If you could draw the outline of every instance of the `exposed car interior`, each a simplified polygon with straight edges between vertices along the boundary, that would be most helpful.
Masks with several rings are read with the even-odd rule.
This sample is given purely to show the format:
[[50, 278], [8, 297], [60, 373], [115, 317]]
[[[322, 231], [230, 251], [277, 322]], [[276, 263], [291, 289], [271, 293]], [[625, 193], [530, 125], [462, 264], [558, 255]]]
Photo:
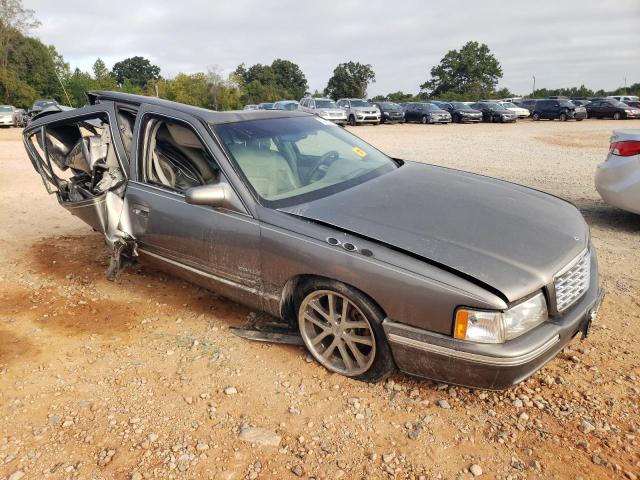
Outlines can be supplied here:
[[153, 118], [146, 123], [146, 146], [144, 158], [144, 168], [146, 180], [151, 183], [184, 193], [190, 188], [208, 184], [216, 184], [220, 179], [220, 170], [217, 164], [206, 149], [194, 131], [189, 127], [180, 123], [157, 118]]
[[[58, 192], [62, 200], [71, 202], [89, 199], [102, 194], [123, 184], [125, 179], [112, 144], [111, 133], [107, 117], [99, 116], [70, 123], [65, 123], [46, 127], [43, 142], [39, 131], [33, 134], [30, 139], [33, 147], [39, 154], [41, 161], [36, 166], [50, 188]], [[49, 158], [44, 158], [46, 150]]]

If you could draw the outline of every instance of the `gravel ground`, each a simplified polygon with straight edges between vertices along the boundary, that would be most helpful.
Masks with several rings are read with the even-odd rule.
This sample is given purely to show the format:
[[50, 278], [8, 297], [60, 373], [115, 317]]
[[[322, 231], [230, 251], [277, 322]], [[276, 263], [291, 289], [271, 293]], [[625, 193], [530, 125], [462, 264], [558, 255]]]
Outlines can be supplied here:
[[640, 217], [604, 205], [592, 185], [595, 166], [605, 158], [612, 127], [631, 128], [630, 123], [590, 120], [579, 123], [521, 121], [514, 125], [389, 125], [353, 128], [354, 132], [388, 154], [499, 177], [559, 195], [575, 203], [587, 218], [600, 259], [601, 281], [608, 293], [591, 336], [584, 343], [576, 339], [556, 359], [522, 385], [505, 392], [474, 391], [396, 374], [384, 384], [368, 385], [327, 373], [300, 348], [247, 342], [228, 333], [228, 326], [243, 323], [252, 311], [146, 267], [133, 266], [112, 283], [103, 278], [108, 259], [101, 238], [57, 205], [28, 163], [17, 129], [0, 131], [0, 313], [0, 479], [134, 479], [377, 478], [442, 479], [499, 478], [636, 479], [640, 474], [640, 374], [638, 337], [640, 333]]

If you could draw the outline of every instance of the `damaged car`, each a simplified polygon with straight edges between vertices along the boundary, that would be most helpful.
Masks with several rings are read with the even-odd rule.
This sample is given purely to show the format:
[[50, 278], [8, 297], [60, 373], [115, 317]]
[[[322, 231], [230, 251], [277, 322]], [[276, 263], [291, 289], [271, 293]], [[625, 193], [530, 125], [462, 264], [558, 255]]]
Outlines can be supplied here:
[[[110, 278], [133, 260], [174, 274], [279, 319], [319, 363], [331, 371], [362, 381], [380, 381], [396, 369], [447, 383], [501, 390], [526, 379], [550, 360], [577, 334], [586, 335], [601, 302], [596, 254], [585, 221], [576, 208], [562, 199], [508, 182], [456, 170], [389, 157], [331, 121], [297, 110], [217, 112], [149, 97], [110, 92], [92, 92], [88, 106], [34, 120], [24, 132], [24, 142], [35, 169], [62, 206], [103, 234], [111, 251]], [[251, 339], [273, 339], [257, 327]]]

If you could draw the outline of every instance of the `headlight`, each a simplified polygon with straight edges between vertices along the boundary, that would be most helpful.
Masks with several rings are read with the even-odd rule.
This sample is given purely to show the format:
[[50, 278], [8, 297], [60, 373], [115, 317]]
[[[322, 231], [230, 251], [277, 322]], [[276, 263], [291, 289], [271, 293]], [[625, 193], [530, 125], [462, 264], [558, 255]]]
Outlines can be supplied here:
[[326, 111], [320, 110], [319, 113], [320, 116], [327, 116], [328, 114], [328, 112]]
[[386, 112], [382, 113], [385, 115], [383, 116], [389, 116], [389, 112], [384, 111]]
[[463, 308], [457, 310], [455, 318], [454, 338], [481, 343], [501, 343], [519, 336], [545, 321], [548, 317], [546, 301], [542, 292], [503, 312], [474, 310]]

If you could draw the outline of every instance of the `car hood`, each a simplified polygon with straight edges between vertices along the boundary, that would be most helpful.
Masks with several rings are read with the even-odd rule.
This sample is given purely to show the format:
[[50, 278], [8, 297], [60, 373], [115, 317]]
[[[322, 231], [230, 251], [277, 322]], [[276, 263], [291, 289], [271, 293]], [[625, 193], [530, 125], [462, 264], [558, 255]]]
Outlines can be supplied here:
[[316, 112], [320, 112], [320, 111], [329, 113], [334, 114], [343, 114], [346, 112], [345, 111], [339, 108], [316, 108], [315, 110]]
[[432, 109], [428, 111], [428, 113], [433, 114], [450, 114], [448, 111], [440, 109]]
[[374, 106], [371, 106], [367, 107], [350, 107], [351, 110], [358, 111], [371, 111], [378, 110], [378, 108]]
[[556, 197], [509, 182], [437, 166], [406, 162], [402, 167], [362, 184], [327, 197], [278, 210], [322, 223], [383, 243], [429, 262], [460, 273], [500, 292], [509, 301], [515, 301], [552, 282], [554, 275], [587, 247], [589, 232], [583, 217], [573, 205]]

